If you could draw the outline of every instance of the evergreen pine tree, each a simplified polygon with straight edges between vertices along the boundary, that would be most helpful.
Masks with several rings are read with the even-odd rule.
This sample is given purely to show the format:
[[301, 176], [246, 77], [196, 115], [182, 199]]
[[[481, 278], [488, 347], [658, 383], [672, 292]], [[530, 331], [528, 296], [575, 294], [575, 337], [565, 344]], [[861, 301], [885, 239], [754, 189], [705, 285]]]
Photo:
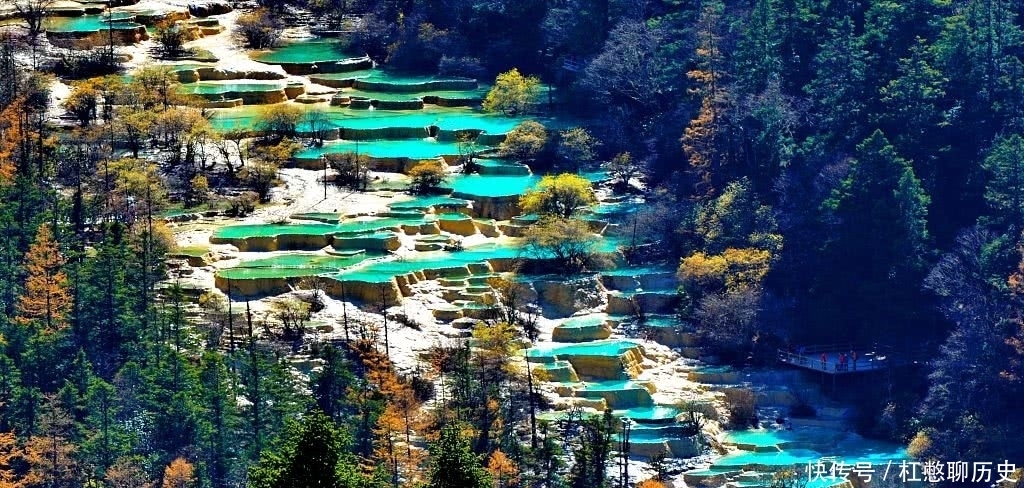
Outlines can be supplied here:
[[468, 441], [463, 438], [456, 424], [449, 424], [444, 427], [437, 442], [432, 445], [431, 450], [432, 461], [427, 486], [431, 488], [488, 488], [492, 486], [491, 477], [483, 467], [478, 456], [471, 452]]

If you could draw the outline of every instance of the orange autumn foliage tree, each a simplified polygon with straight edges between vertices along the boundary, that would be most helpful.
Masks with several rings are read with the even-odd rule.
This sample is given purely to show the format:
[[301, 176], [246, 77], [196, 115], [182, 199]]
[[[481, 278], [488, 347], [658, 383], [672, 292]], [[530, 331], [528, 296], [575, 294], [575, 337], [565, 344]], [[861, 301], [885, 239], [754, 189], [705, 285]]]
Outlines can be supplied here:
[[81, 466], [77, 463], [76, 453], [77, 447], [63, 436], [55, 436], [48, 435], [32, 437], [28, 442], [26, 449], [39, 454], [34, 458], [29, 475], [41, 480], [40, 486], [71, 486], [81, 479]]
[[31, 473], [43, 481], [42, 486], [75, 486], [81, 483], [84, 468], [81, 464], [78, 455], [78, 447], [71, 439], [74, 428], [74, 417], [62, 403], [59, 395], [47, 394], [43, 396], [44, 403], [39, 422], [38, 433], [27, 439], [27, 448], [39, 454], [31, 465]]
[[715, 174], [724, 157], [719, 152], [719, 141], [723, 134], [724, 116], [728, 102], [728, 93], [724, 87], [723, 53], [721, 48], [722, 40], [719, 33], [723, 6], [720, 2], [708, 2], [702, 11], [698, 24], [698, 46], [696, 50], [698, 61], [698, 68], [687, 72], [687, 77], [691, 79], [697, 86], [689, 91], [701, 98], [701, 105], [697, 115], [686, 127], [680, 141], [684, 153], [691, 168], [699, 180], [695, 186], [694, 197], [705, 198], [712, 196], [715, 191], [712, 179], [717, 179]]
[[143, 462], [141, 458], [133, 457], [121, 457], [116, 460], [113, 465], [108, 468], [104, 474], [104, 480], [110, 488], [149, 488], [153, 486], [148, 476], [143, 468]]
[[[1013, 334], [1005, 339], [1005, 343], [1010, 347], [1013, 352], [1004, 370], [999, 373], [1002, 379], [1010, 384], [1019, 384], [1024, 378], [1024, 312], [1020, 312], [1024, 309], [1024, 258], [1022, 258], [1015, 273], [1011, 274], [1007, 280], [1007, 284], [1012, 297], [1016, 303], [1018, 314], [1009, 321], [1015, 326]], [[1020, 249], [1023, 255], [1024, 249]]]
[[18, 156], [20, 142], [24, 140], [24, 131], [18, 115], [24, 108], [24, 102], [22, 98], [17, 98], [0, 112], [0, 184], [6, 184], [14, 177], [16, 170], [15, 160]]
[[638, 488], [665, 488], [664, 484], [654, 479], [649, 479], [642, 482], [638, 485]]
[[27, 446], [21, 446], [13, 433], [0, 433], [0, 488], [26, 488], [40, 485], [42, 480], [37, 473], [31, 471], [30, 467], [39, 463], [39, 453]]
[[391, 362], [381, 353], [376, 352], [363, 356], [364, 363], [369, 370], [367, 377], [371, 383], [384, 398], [386, 402], [385, 410], [380, 416], [374, 429], [375, 438], [374, 459], [385, 463], [394, 483], [401, 479], [413, 484], [419, 482], [423, 476], [421, 466], [427, 457], [427, 453], [421, 448], [414, 445], [413, 436], [425, 427], [420, 405], [409, 383], [401, 380], [394, 372]]
[[28, 275], [23, 293], [18, 299], [18, 315], [15, 319], [19, 324], [41, 328], [44, 333], [51, 333], [64, 329], [67, 325], [67, 317], [72, 305], [72, 299], [68, 289], [68, 278], [61, 269], [66, 261], [52, 235], [48, 225], [43, 225], [38, 228], [36, 238], [25, 257], [25, 265]]
[[179, 457], [174, 460], [165, 468], [162, 488], [185, 488], [191, 485], [194, 477], [194, 469], [193, 465], [184, 459]]
[[510, 459], [499, 449], [493, 452], [489, 458], [486, 469], [492, 476], [494, 480], [496, 488], [504, 488], [511, 484], [515, 484], [518, 479], [519, 470], [515, 462]]

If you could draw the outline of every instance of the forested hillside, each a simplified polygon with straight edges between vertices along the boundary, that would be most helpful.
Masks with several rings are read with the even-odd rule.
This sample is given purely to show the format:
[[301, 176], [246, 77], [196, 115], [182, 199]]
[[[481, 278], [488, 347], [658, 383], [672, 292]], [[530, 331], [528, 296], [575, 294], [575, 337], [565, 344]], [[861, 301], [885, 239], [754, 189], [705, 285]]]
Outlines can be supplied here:
[[896, 391], [879, 403], [885, 430], [901, 437], [922, 431], [922, 442], [944, 459], [979, 457], [1019, 458], [1022, 454], [1004, 434], [1019, 427], [1008, 409], [1020, 389], [1020, 326], [1016, 276], [1021, 250], [1022, 99], [1024, 92], [1022, 5], [1004, 1], [818, 1], [786, 0], [675, 2], [605, 1], [377, 3], [370, 18], [393, 28], [364, 27], [356, 37], [378, 61], [425, 69], [502, 71], [514, 66], [558, 87], [559, 100], [592, 118], [588, 127], [600, 141], [603, 161], [626, 151], [643, 167], [649, 202], [639, 225], [651, 251], [682, 259], [681, 273], [692, 308], [687, 313], [725, 347], [774, 334], [798, 342], [878, 342], [927, 353], [929, 369], [897, 382]]
[[[557, 115], [579, 123], [561, 132], [523, 123], [502, 144], [503, 155], [529, 161], [534, 173], [579, 173], [599, 163], [611, 173], [616, 191], [645, 199], [623, 226], [629, 263], [669, 263], [679, 271], [678, 315], [724, 363], [751, 367], [775, 362], [777, 349], [792, 344], [855, 343], [890, 350], [919, 361], [876, 384], [857, 385], [858, 426], [864, 435], [900, 442], [917, 460], [1014, 461], [1024, 466], [1019, 399], [1024, 391], [1024, 3], [1005, 0], [261, 0], [234, 6], [270, 32], [299, 21], [342, 36], [348, 48], [394, 70], [498, 81], [482, 107], [495, 113]], [[312, 344], [301, 333], [311, 305], [288, 303], [268, 314], [254, 314], [244, 299], [183, 288], [169, 277], [166, 258], [176, 245], [163, 217], [169, 208], [198, 207], [219, 198], [228, 214], [241, 217], [268, 199], [278, 170], [307, 142], [297, 136], [298, 114], [270, 108], [261, 114], [259, 135], [214, 131], [201, 101], [174, 91], [180, 83], [164, 70], [144, 68], [128, 79], [105, 46], [74, 55], [58, 50], [39, 53], [38, 31], [4, 29], [0, 51], [0, 487], [281, 486], [607, 487], [614, 428], [610, 417], [582, 419], [555, 436], [555, 425], [535, 420], [534, 378], [511, 364], [520, 346], [537, 339], [514, 313], [473, 329], [471, 341], [437, 345], [414, 372], [397, 370], [389, 353], [386, 301], [352, 331], [343, 344]], [[522, 207], [570, 221], [577, 207], [591, 205], [589, 183], [563, 181], [586, 195], [562, 208], [528, 192]], [[324, 366], [309, 375], [297, 374], [286, 358], [303, 346]], [[368, 178], [356, 159], [330, 163], [365, 189]], [[418, 180], [427, 192], [441, 180], [424, 166]], [[50, 102], [57, 84], [70, 90], [58, 106]], [[516, 90], [531, 92], [529, 103], [515, 101]], [[581, 257], [564, 271], [587, 268]]]

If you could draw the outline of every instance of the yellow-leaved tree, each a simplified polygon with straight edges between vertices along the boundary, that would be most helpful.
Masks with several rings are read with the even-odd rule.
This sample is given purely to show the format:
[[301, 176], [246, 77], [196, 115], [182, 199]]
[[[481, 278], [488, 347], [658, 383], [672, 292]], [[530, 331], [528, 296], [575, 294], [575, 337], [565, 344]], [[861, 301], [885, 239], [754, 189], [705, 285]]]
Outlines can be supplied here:
[[535, 189], [528, 191], [520, 198], [519, 205], [524, 213], [534, 213], [568, 219], [574, 215], [579, 209], [597, 203], [590, 181], [580, 176], [570, 173], [564, 173], [556, 176], [544, 176]]
[[548, 134], [546, 128], [540, 123], [530, 119], [519, 124], [508, 133], [505, 139], [499, 146], [500, 155], [520, 160], [530, 160], [538, 156], [543, 150], [548, 141]]
[[488, 92], [482, 104], [483, 110], [491, 112], [501, 112], [508, 115], [522, 114], [535, 104], [540, 92], [540, 79], [534, 76], [523, 76], [516, 67], [506, 72], [499, 74], [492, 89]]
[[720, 355], [747, 354], [756, 347], [764, 325], [761, 315], [765, 293], [762, 285], [772, 266], [779, 258], [783, 243], [772, 208], [760, 203], [748, 180], [743, 179], [729, 183], [715, 198], [699, 203], [693, 220], [683, 232], [695, 237], [697, 250], [682, 259], [677, 274], [682, 284], [682, 313], [695, 322], [699, 334], [706, 345], [717, 348]]
[[769, 269], [771, 262], [771, 253], [765, 250], [753, 248], [729, 248], [719, 255], [710, 255], [703, 252], [698, 252], [682, 259], [678, 272], [679, 279], [687, 286], [694, 285], [702, 287], [706, 292], [715, 291], [735, 292], [759, 286]]

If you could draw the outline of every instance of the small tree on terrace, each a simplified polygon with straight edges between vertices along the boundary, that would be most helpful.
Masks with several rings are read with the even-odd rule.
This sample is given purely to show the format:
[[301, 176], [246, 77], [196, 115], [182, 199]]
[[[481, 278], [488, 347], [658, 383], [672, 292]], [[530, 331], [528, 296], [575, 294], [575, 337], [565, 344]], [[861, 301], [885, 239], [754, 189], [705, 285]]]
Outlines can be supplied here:
[[515, 158], [521, 160], [527, 160], [532, 159], [542, 152], [548, 141], [548, 135], [544, 126], [536, 121], [528, 120], [519, 124], [508, 133], [505, 140], [500, 144], [499, 149], [502, 156]]
[[280, 37], [283, 29], [280, 23], [275, 16], [271, 15], [270, 11], [264, 7], [238, 17], [235, 32], [243, 37], [247, 46], [254, 49], [266, 49], [274, 46]]
[[166, 57], [171, 58], [177, 58], [186, 52], [183, 48], [184, 43], [192, 40], [192, 34], [181, 22], [170, 20], [165, 20], [156, 24], [155, 37]]
[[294, 298], [275, 301], [271, 303], [271, 311], [273, 315], [282, 324], [282, 334], [285, 339], [294, 339], [301, 338], [305, 330], [306, 324], [310, 318], [311, 308], [310, 304]]
[[442, 184], [446, 178], [447, 174], [443, 165], [438, 161], [423, 161], [409, 170], [409, 175], [412, 180], [410, 190], [415, 193], [420, 194], [432, 192]]
[[87, 127], [97, 119], [100, 97], [100, 93], [94, 80], [86, 80], [72, 84], [72, 91], [62, 104], [63, 108], [78, 122], [81, 127]]
[[370, 180], [369, 173], [369, 157], [365, 155], [359, 155], [353, 152], [347, 152], [343, 153], [331, 153], [324, 155], [328, 165], [338, 173], [334, 184], [356, 191], [366, 191]]
[[573, 216], [579, 208], [595, 204], [597, 200], [592, 189], [591, 183], [586, 179], [574, 174], [564, 173], [556, 176], [545, 176], [534, 190], [530, 190], [521, 197], [519, 203], [523, 212], [554, 216], [567, 219]]
[[476, 153], [478, 149], [475, 141], [476, 135], [470, 132], [462, 132], [457, 135], [457, 147], [459, 154], [459, 160], [463, 166], [463, 173], [468, 174], [477, 172], [479, 168], [475, 160]]
[[56, 0], [18, 0], [14, 2], [14, 9], [18, 14], [26, 23], [30, 37], [35, 38], [43, 31], [42, 25], [46, 17], [49, 13], [49, 9]]
[[328, 132], [331, 128], [331, 124], [325, 112], [319, 108], [314, 108], [307, 111], [302, 115], [301, 120], [308, 129], [310, 137], [313, 139], [313, 144], [317, 147], [322, 147]]
[[585, 129], [580, 127], [577, 127], [559, 132], [559, 141], [557, 150], [557, 154], [562, 163], [569, 168], [576, 168], [583, 164], [593, 161], [597, 156], [597, 149], [602, 143], [595, 138]]
[[497, 76], [494, 87], [487, 94], [482, 104], [484, 111], [501, 112], [508, 115], [522, 114], [535, 104], [540, 93], [540, 79], [534, 76], [524, 76], [514, 67], [513, 69]]
[[640, 175], [642, 167], [633, 157], [630, 152], [624, 152], [616, 155], [608, 164], [608, 170], [613, 179], [616, 191], [622, 192], [629, 191], [630, 187], [630, 180]]
[[596, 235], [592, 233], [586, 223], [579, 220], [551, 216], [544, 218], [537, 224], [530, 227], [525, 236], [525, 241], [528, 252], [535, 257], [546, 258], [552, 258], [557, 266], [567, 273], [575, 273], [584, 270], [593, 255], [598, 239]]
[[298, 145], [290, 141], [286, 141], [276, 145], [261, 147], [259, 155], [249, 164], [237, 173], [239, 180], [254, 190], [258, 195], [261, 202], [269, 201], [270, 191], [277, 183], [277, 171], [283, 163], [293, 156], [298, 149]]
[[285, 138], [292, 138], [296, 136], [299, 124], [303, 116], [302, 110], [290, 104], [278, 104], [263, 109], [259, 115], [256, 124], [257, 127], [264, 137], [274, 142], [279, 142]]

